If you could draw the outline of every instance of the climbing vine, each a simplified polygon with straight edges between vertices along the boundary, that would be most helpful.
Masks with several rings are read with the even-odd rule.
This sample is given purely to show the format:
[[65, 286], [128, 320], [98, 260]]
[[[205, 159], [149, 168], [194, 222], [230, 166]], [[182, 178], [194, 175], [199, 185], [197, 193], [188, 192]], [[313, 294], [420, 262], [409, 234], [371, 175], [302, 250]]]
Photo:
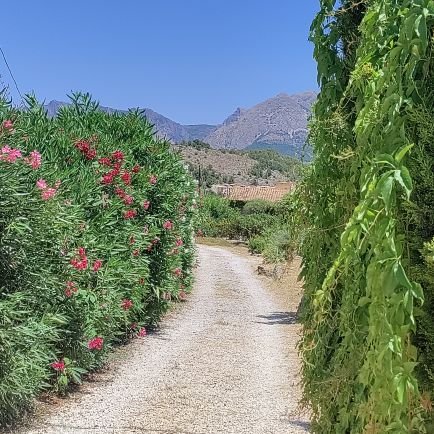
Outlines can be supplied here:
[[[424, 292], [419, 280], [411, 274], [410, 234], [405, 219], [413, 203], [413, 155], [417, 154], [412, 129], [411, 115], [420, 105], [433, 112], [434, 98], [424, 96], [424, 90], [431, 79], [434, 18], [434, 0], [386, 0], [346, 1], [322, 0], [320, 11], [312, 24], [311, 38], [315, 45], [315, 57], [318, 63], [318, 79], [321, 89], [314, 111], [310, 138], [315, 154], [313, 168], [298, 191], [300, 207], [299, 218], [305, 228], [301, 251], [304, 258], [302, 275], [305, 282], [305, 300], [302, 314], [304, 333], [300, 344], [305, 403], [312, 409], [312, 430], [318, 433], [396, 433], [425, 432], [429, 397], [422, 399], [416, 368], [418, 364], [418, 348], [413, 337], [417, 329], [416, 314], [424, 304]], [[434, 229], [425, 236], [433, 236]]]

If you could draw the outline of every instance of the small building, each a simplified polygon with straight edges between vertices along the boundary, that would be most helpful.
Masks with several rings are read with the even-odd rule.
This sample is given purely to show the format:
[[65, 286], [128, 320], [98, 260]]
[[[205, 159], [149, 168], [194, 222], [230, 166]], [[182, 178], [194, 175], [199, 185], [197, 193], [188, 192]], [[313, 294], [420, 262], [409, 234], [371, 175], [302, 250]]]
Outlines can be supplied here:
[[256, 200], [263, 200], [271, 202], [276, 202], [282, 199], [286, 195], [294, 190], [295, 186], [295, 182], [279, 182], [273, 186], [261, 186], [243, 185], [235, 184], [213, 185], [211, 189], [216, 194], [227, 198], [230, 200], [240, 202], [246, 202]]

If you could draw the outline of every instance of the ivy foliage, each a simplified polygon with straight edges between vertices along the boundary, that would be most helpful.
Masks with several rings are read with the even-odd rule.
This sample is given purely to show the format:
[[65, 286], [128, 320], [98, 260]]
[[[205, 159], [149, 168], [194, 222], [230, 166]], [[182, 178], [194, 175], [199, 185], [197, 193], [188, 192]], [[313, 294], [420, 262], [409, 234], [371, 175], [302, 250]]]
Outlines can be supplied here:
[[[433, 0], [348, 0], [344, 1], [322, 0], [320, 10], [311, 27], [311, 39], [314, 43], [321, 91], [314, 109], [310, 138], [316, 156], [311, 169], [297, 192], [299, 208], [298, 222], [304, 227], [301, 249], [305, 287], [305, 299], [302, 317], [304, 332], [300, 345], [303, 362], [302, 370], [305, 402], [312, 409], [312, 431], [319, 433], [397, 433], [426, 432], [427, 411], [431, 406], [427, 388], [429, 373], [428, 337], [417, 328], [418, 318], [430, 318], [425, 306], [432, 306], [433, 280], [421, 279], [421, 268], [429, 271], [426, 264], [431, 244], [425, 245], [433, 238], [432, 208], [422, 206], [432, 192], [432, 172], [428, 181], [420, 176], [420, 170], [427, 174], [433, 166], [432, 142], [428, 141], [426, 129], [413, 127], [416, 114], [433, 117], [434, 96], [425, 92], [432, 87], [434, 8]], [[420, 158], [425, 158], [424, 166], [418, 167]], [[421, 372], [425, 374], [426, 381], [421, 381]], [[427, 298], [425, 305], [422, 284]]]

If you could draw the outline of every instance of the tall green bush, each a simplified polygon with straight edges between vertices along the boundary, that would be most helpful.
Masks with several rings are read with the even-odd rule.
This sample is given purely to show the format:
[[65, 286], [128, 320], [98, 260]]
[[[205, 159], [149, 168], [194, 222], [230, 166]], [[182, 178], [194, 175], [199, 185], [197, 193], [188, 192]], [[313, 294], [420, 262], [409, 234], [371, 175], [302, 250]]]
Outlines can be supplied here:
[[[406, 433], [427, 431], [424, 420], [430, 407], [429, 390], [423, 390], [418, 364], [427, 364], [427, 352], [419, 343], [427, 340], [419, 314], [432, 306], [432, 284], [416, 273], [415, 266], [426, 267], [419, 252], [433, 236], [432, 208], [427, 214], [419, 211], [430, 206], [432, 186], [421, 178], [417, 162], [422, 155], [426, 158], [423, 171], [426, 175], [432, 167], [433, 157], [429, 144], [415, 133], [411, 113], [424, 107], [432, 114], [433, 97], [425, 91], [431, 88], [434, 15], [434, 2], [426, 0], [410, 1], [344, 1], [322, 0], [320, 11], [313, 23], [311, 37], [314, 43], [321, 91], [315, 106], [310, 138], [315, 154], [314, 165], [297, 193], [301, 206], [297, 217], [304, 230], [301, 248], [305, 289], [303, 316], [304, 333], [300, 346], [303, 362], [304, 399], [312, 411], [312, 431], [319, 433]], [[408, 221], [411, 212], [414, 218]]]
[[145, 336], [145, 326], [155, 323], [168, 306], [169, 300], [181, 298], [191, 285], [194, 253], [192, 220], [195, 210], [195, 185], [178, 157], [171, 152], [168, 143], [156, 138], [151, 126], [138, 111], [123, 115], [102, 113], [88, 95], [74, 95], [72, 106], [63, 107], [55, 118], [49, 119], [45, 111], [33, 98], [29, 98], [27, 110], [15, 110], [2, 100], [0, 108], [1, 129], [0, 178], [0, 379], [0, 423], [7, 423], [17, 416], [36, 394], [49, 386], [64, 391], [69, 382], [79, 382], [81, 374], [101, 365], [112, 345], [134, 335]]

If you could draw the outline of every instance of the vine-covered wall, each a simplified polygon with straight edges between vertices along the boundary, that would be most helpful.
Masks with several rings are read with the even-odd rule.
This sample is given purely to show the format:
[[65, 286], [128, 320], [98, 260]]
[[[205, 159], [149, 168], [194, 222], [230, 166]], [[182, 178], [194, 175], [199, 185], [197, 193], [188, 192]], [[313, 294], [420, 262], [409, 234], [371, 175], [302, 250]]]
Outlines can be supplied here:
[[432, 317], [433, 295], [433, 246], [429, 243], [434, 235], [433, 211], [434, 167], [432, 118], [434, 109], [433, 75], [434, 1], [348, 0], [344, 1], [322, 0], [320, 11], [312, 24], [311, 38], [314, 43], [321, 91], [314, 109], [310, 138], [315, 154], [312, 170], [297, 192], [299, 211], [298, 219], [304, 230], [302, 246], [305, 297], [302, 313], [304, 334], [300, 344], [305, 403], [313, 410], [312, 431], [319, 433], [402, 433], [427, 431], [431, 402], [434, 332]]

